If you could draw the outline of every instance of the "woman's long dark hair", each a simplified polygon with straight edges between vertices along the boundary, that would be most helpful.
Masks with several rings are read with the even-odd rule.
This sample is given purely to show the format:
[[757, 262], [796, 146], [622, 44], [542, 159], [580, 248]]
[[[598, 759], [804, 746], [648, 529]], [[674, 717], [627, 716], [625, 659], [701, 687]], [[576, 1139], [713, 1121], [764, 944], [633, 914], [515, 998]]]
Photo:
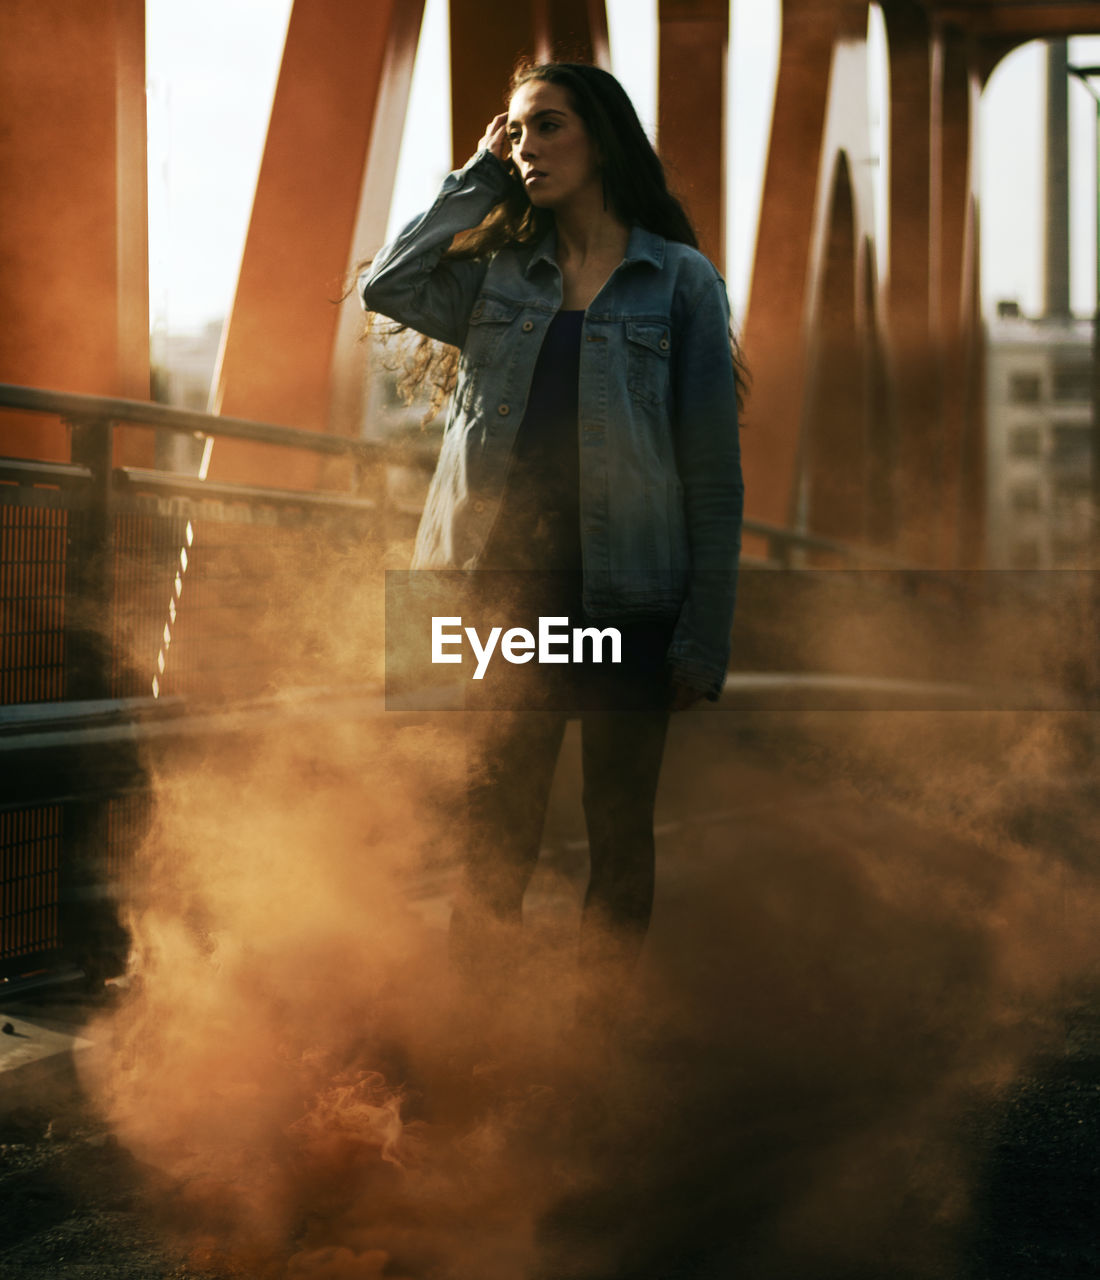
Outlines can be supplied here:
[[[525, 60], [517, 64], [508, 88], [506, 104], [521, 86], [536, 79], [563, 87], [603, 161], [604, 196], [608, 207], [626, 226], [636, 224], [669, 240], [699, 248], [696, 233], [679, 199], [669, 190], [663, 164], [646, 135], [631, 100], [615, 77], [597, 66], [577, 62], [536, 63]], [[522, 182], [509, 161], [513, 180], [505, 197], [477, 227], [457, 234], [443, 258], [462, 259], [484, 257], [501, 249], [537, 243], [553, 224], [553, 212], [531, 205]], [[433, 417], [455, 385], [458, 351], [422, 337], [401, 364], [398, 389], [410, 404], [418, 387], [427, 380], [431, 388], [431, 401], [425, 421]], [[740, 407], [747, 384], [747, 371], [740, 348], [731, 326], [730, 339]], [[383, 332], [392, 334], [405, 328], [391, 323]], [[369, 316], [366, 333], [379, 330]]]

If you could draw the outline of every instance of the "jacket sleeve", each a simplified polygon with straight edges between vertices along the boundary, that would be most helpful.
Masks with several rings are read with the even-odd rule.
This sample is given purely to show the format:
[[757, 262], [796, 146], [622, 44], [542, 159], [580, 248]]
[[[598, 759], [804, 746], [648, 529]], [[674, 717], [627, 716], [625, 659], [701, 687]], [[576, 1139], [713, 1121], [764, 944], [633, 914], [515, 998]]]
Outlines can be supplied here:
[[358, 290], [365, 310], [378, 312], [433, 338], [460, 347], [465, 340], [469, 316], [487, 269], [486, 260], [443, 260], [443, 255], [456, 233], [477, 226], [506, 195], [512, 180], [499, 158], [482, 148], [461, 169], [448, 174], [432, 207], [406, 225], [393, 241], [384, 246], [358, 278]]
[[726, 675], [736, 592], [744, 498], [740, 457], [736, 382], [728, 335], [729, 307], [724, 281], [717, 275], [700, 297], [678, 337], [675, 382], [675, 441], [691, 560], [690, 586], [670, 646], [668, 662], [673, 678], [705, 692], [712, 701], [718, 698]]

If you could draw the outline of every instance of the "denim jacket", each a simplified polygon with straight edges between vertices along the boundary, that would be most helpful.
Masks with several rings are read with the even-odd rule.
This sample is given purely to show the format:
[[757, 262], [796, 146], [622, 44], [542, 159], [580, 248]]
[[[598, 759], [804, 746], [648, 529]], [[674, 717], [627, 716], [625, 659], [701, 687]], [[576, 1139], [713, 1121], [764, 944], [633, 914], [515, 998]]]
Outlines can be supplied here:
[[[734, 371], [728, 340], [729, 307], [723, 279], [703, 254], [634, 225], [624, 258], [587, 308], [583, 323], [579, 380], [580, 492], [583, 600], [586, 615], [607, 624], [647, 615], [678, 618], [667, 663], [674, 678], [717, 698], [728, 666], [743, 504]], [[413, 569], [475, 569], [497, 513], [541, 342], [563, 298], [553, 229], [539, 244], [501, 250], [481, 260], [443, 260], [455, 233], [476, 225], [503, 199], [512, 180], [496, 156], [484, 149], [446, 178], [434, 204], [380, 251], [358, 280], [363, 305], [460, 350], [458, 378], [414, 550]]]

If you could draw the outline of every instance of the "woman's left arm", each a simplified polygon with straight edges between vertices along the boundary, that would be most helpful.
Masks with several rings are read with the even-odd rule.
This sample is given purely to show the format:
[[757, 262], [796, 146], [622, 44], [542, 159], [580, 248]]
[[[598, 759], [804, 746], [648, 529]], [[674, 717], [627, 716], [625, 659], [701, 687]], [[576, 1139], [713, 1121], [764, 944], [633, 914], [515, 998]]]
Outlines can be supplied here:
[[714, 701], [721, 691], [729, 661], [731, 627], [735, 604], [744, 497], [738, 433], [737, 386], [729, 338], [729, 306], [724, 282], [717, 274], [696, 301], [676, 334], [676, 361], [674, 373], [674, 436], [678, 470], [682, 489], [691, 563], [690, 585], [669, 649], [669, 667], [674, 683], [700, 690]]

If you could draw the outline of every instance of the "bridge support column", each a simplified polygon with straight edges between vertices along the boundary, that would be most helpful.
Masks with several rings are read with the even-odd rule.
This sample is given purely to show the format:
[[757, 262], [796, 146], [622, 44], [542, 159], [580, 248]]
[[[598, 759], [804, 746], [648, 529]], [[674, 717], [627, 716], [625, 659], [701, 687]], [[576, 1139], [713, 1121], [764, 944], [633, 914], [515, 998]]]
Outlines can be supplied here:
[[[212, 400], [211, 411], [314, 430], [356, 431], [358, 419], [331, 423], [333, 402], [348, 406], [362, 373], [362, 353], [354, 351], [354, 319], [360, 314], [355, 296], [339, 304], [354, 257], [375, 251], [383, 241], [424, 0], [294, 0], [235, 298], [225, 331]], [[318, 460], [241, 442], [220, 442], [213, 452], [210, 474], [219, 478], [310, 488], [318, 478]]]
[[830, 367], [829, 326], [842, 318], [845, 326], [846, 403], [854, 396], [859, 416], [867, 389], [858, 357], [866, 291], [861, 283], [864, 255], [858, 250], [871, 229], [866, 88], [867, 5], [859, 0], [804, 0], [784, 5], [780, 65], [749, 306], [745, 324], [745, 349], [753, 380], [747, 430], [741, 435], [750, 515], [773, 523], [804, 525], [815, 500], [837, 516], [837, 476], [864, 472], [865, 448], [861, 427], [836, 435], [837, 413], [824, 413], [822, 391], [836, 372]]
[[[144, 0], [6, 0], [0, 7], [0, 303], [0, 381], [82, 393], [149, 398], [148, 286]], [[69, 446], [65, 427], [40, 417], [5, 415], [3, 453], [68, 461]], [[152, 466], [151, 435], [119, 431], [115, 461]]]
[[977, 201], [977, 127], [980, 90], [977, 74], [971, 67], [967, 43], [957, 33], [944, 32], [941, 110], [940, 267], [940, 338], [942, 345], [942, 421], [943, 457], [940, 528], [934, 553], [935, 562], [947, 566], [973, 567], [983, 563], [985, 515], [984, 454], [985, 429], [981, 385], [983, 355], [978, 284]]
[[931, 560], [941, 513], [944, 448], [940, 418], [942, 404], [938, 333], [941, 285], [941, 108], [942, 62], [926, 9], [910, 0], [888, 0], [883, 6], [888, 35], [890, 66], [890, 138], [889, 227], [890, 261], [887, 306], [887, 322], [893, 390], [896, 457], [895, 491], [898, 499], [897, 552], [922, 563]]
[[659, 0], [659, 29], [658, 142], [663, 160], [669, 165], [670, 184], [685, 201], [698, 234], [702, 251], [724, 271], [725, 243], [725, 187], [726, 73], [729, 31], [729, 6], [726, 0]]
[[610, 70], [606, 6], [604, 0], [517, 0], [505, 5], [492, 0], [450, 0], [450, 31], [453, 164], [458, 168], [470, 157], [489, 120], [504, 109], [504, 95], [515, 63], [522, 55], [542, 61], [552, 59], [591, 61]]

